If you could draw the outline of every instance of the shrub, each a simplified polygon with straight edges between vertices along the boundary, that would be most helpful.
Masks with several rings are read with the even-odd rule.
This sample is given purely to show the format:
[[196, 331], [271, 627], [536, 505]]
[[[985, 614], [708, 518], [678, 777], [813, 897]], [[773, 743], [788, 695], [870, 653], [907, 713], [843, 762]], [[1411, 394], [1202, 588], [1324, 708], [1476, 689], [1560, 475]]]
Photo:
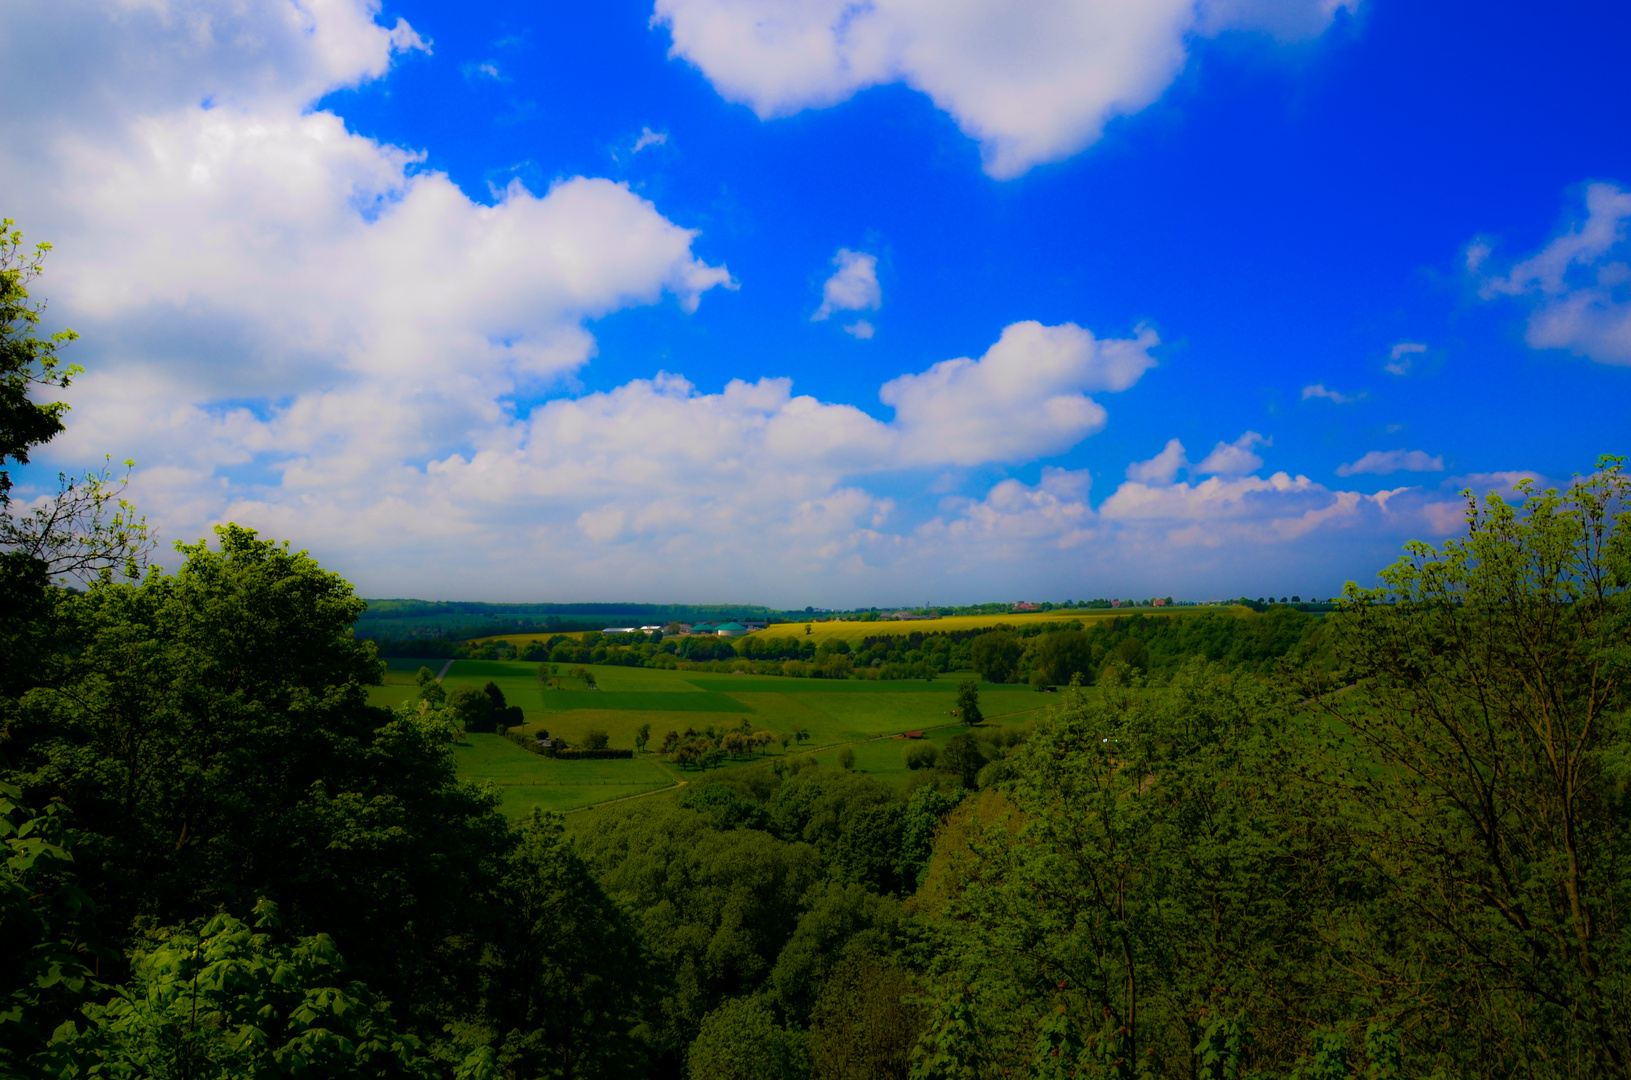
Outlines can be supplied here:
[[922, 742], [909, 743], [903, 750], [903, 761], [910, 770], [915, 770], [934, 767], [939, 757], [938, 749], [932, 743]]
[[589, 750], [603, 750], [607, 748], [609, 741], [608, 733], [600, 729], [588, 729], [584, 735], [583, 743], [585, 748]]
[[849, 770], [853, 769], [855, 761], [855, 757], [853, 749], [847, 747], [840, 749], [837, 756], [837, 760], [840, 767], [845, 770]]

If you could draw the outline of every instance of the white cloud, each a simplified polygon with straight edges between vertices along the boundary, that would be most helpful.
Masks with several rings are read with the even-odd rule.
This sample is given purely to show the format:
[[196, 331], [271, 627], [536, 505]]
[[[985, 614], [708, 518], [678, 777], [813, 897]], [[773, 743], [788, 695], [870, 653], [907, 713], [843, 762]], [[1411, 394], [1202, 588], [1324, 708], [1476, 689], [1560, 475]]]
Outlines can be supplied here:
[[1207, 475], [1235, 475], [1253, 472], [1262, 466], [1264, 460], [1253, 452], [1254, 447], [1271, 445], [1273, 441], [1253, 431], [1247, 431], [1232, 443], [1218, 442], [1209, 455], [1191, 470], [1196, 474]]
[[843, 328], [845, 332], [861, 340], [869, 340], [875, 336], [875, 327], [868, 320], [862, 319]]
[[[595, 354], [589, 319], [668, 296], [683, 309], [732, 279], [696, 253], [697, 238], [623, 185], [580, 176], [536, 194], [514, 185], [480, 204], [422, 164], [421, 152], [362, 138], [313, 104], [330, 90], [381, 76], [401, 50], [420, 47], [411, 29], [377, 27], [365, 2], [110, 5], [64, 3], [0, 7], [0, 91], [33, 106], [0, 114], [0, 188], [32, 237], [57, 241], [44, 290], [59, 315], [85, 333], [73, 356], [92, 369], [73, 389], [69, 431], [42, 454], [41, 470], [84, 465], [106, 451], [139, 459], [135, 496], [169, 538], [203, 536], [212, 523], [230, 519], [294, 541], [374, 595], [676, 598], [855, 603], [901, 587], [918, 594], [1090, 591], [1090, 578], [1163, 594], [1209, 580], [1223, 551], [1247, 567], [1323, 559], [1335, 537], [1391, 538], [1417, 496], [1330, 492], [1289, 479], [1223, 478], [1160, 489], [1178, 470], [1146, 470], [1142, 517], [1128, 483], [1095, 514], [1087, 470], [1044, 468], [1034, 484], [1008, 476], [928, 517], [866, 487], [904, 469], [969, 479], [962, 467], [1026, 464], [1073, 447], [1106, 423], [1097, 395], [1128, 390], [1153, 366], [1154, 331], [1108, 340], [1072, 324], [1013, 323], [979, 359], [957, 358], [887, 382], [879, 392], [893, 419], [795, 393], [788, 379], [737, 380], [710, 394], [671, 374], [525, 407]], [[1243, 468], [1262, 439], [1252, 433], [1213, 452], [1203, 468]], [[1182, 564], [1167, 559], [1166, 536], [1181, 544]], [[1291, 535], [1318, 535], [1320, 544], [1296, 548]]]
[[510, 81], [494, 61], [468, 62], [462, 66], [461, 71], [467, 80], [486, 80], [503, 83]]
[[1351, 403], [1362, 398], [1364, 394], [1346, 394], [1328, 389], [1322, 384], [1314, 384], [1303, 387], [1301, 399], [1305, 401], [1316, 398], [1321, 398], [1329, 400], [1338, 405]]
[[1135, 113], [1158, 99], [1184, 66], [1189, 38], [1240, 28], [1264, 31], [1286, 41], [1318, 35], [1329, 25], [1337, 10], [1357, 7], [1357, 0], [1046, 0], [1017, 5], [979, 0], [657, 0], [652, 22], [668, 26], [673, 40], [671, 54], [696, 64], [725, 98], [750, 105], [762, 119], [835, 104], [865, 87], [900, 81], [926, 94], [980, 144], [987, 173], [1010, 179], [1038, 164], [1068, 157], [1096, 140], [1111, 117]]
[[1147, 461], [1133, 463], [1126, 468], [1127, 479], [1145, 483], [1167, 484], [1173, 482], [1178, 471], [1189, 466], [1185, 453], [1185, 449], [1179, 440], [1175, 438], [1169, 441], [1161, 452]]
[[1400, 449], [1387, 451], [1370, 451], [1355, 462], [1341, 465], [1335, 470], [1338, 475], [1344, 477], [1356, 475], [1387, 475], [1397, 471], [1426, 472], [1442, 471], [1444, 467], [1442, 456], [1431, 456], [1420, 450], [1408, 451]]
[[835, 311], [851, 311], [874, 310], [880, 307], [882, 302], [881, 288], [876, 275], [877, 258], [871, 254], [840, 248], [832, 262], [838, 269], [823, 285], [823, 303], [812, 316], [812, 321], [826, 320]]
[[896, 425], [903, 435], [902, 460], [970, 465], [993, 461], [1022, 461], [1061, 452], [1105, 426], [1105, 408], [1086, 395], [1094, 391], [1117, 392], [1130, 388], [1156, 362], [1148, 351], [1160, 342], [1154, 330], [1141, 326], [1133, 339], [1096, 339], [1092, 332], [1070, 323], [1050, 328], [1034, 321], [1011, 324], [980, 360], [962, 358], [940, 362], [921, 374], [901, 376], [883, 385], [879, 398], [896, 409]]
[[643, 127], [641, 135], [637, 138], [630, 153], [637, 153], [649, 146], [657, 146], [664, 145], [668, 139], [668, 133], [653, 132], [650, 127]]
[[1585, 221], [1576, 220], [1537, 253], [1512, 265], [1507, 274], [1491, 274], [1486, 270], [1493, 256], [1490, 242], [1478, 241], [1468, 247], [1468, 270], [1481, 277], [1480, 292], [1487, 299], [1505, 295], [1528, 301], [1531, 311], [1525, 340], [1536, 349], [1562, 348], [1604, 364], [1631, 365], [1631, 246], [1627, 239], [1627, 224], [1631, 219], [1631, 192], [1605, 182], [1587, 185], [1584, 199]]
[[1407, 373], [1412, 365], [1411, 357], [1416, 354], [1424, 353], [1427, 348], [1426, 344], [1405, 342], [1394, 344], [1391, 350], [1389, 363], [1384, 365], [1384, 370], [1393, 375], [1402, 376]]

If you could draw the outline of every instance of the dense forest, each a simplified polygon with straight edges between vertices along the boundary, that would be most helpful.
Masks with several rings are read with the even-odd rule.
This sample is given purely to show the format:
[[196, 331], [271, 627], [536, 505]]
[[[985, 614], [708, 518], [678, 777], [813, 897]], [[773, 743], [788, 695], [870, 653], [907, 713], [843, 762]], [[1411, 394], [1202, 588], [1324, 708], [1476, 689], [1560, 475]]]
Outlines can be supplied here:
[[[1437, 548], [1418, 544], [1310, 632], [1290, 614], [1265, 613], [1255, 644], [1194, 621], [968, 640], [971, 661], [1068, 676], [1056, 706], [1024, 728], [975, 725], [896, 786], [783, 757], [720, 771], [679, 794], [507, 823], [494, 790], [460, 781], [452, 765], [453, 727], [425, 709], [367, 704], [382, 669], [374, 644], [352, 634], [365, 603], [306, 555], [232, 525], [190, 546], [178, 571], [141, 570], [141, 523], [102, 486], [66, 490], [50, 520], [11, 518], [0, 563], [0, 971], [0, 1073], [44, 1077], [742, 1078], [1559, 1077], [1630, 1074], [1631, 759], [1624, 678], [1631, 658], [1631, 484], [1614, 458], [1596, 472], [1568, 489], [1468, 502], [1466, 534]], [[0, 467], [60, 432], [64, 411], [32, 397], [72, 376], [33, 329], [25, 286], [39, 265], [10, 239], [0, 284]]]

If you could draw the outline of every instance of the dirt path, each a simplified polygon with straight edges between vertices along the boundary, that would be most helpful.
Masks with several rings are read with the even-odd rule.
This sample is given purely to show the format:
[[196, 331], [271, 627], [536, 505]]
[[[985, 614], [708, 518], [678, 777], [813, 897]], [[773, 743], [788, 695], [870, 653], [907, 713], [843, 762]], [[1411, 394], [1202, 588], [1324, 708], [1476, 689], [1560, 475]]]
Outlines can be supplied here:
[[453, 659], [449, 659], [436, 677], [436, 681], [439, 683], [448, 672], [456, 661]]

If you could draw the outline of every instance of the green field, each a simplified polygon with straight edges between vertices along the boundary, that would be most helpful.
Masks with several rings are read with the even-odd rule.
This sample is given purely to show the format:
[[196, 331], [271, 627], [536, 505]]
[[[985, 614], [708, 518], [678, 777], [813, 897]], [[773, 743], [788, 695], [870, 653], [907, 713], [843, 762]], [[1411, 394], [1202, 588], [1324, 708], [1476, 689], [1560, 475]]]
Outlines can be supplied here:
[[[633, 748], [636, 729], [649, 724], [654, 748], [668, 731], [749, 726], [789, 738], [789, 747], [771, 746], [770, 757], [811, 753], [830, 765], [839, 746], [854, 746], [858, 769], [884, 777], [905, 777], [900, 755], [905, 741], [879, 737], [920, 729], [940, 743], [963, 730], [952, 712], [961, 675], [943, 676], [932, 682], [837, 680], [736, 676], [588, 665], [600, 690], [546, 689], [539, 684], [537, 662], [455, 660], [441, 684], [447, 689], [496, 683], [509, 704], [521, 706], [528, 732], [543, 729], [578, 744], [590, 728], [607, 731], [612, 748]], [[535, 806], [561, 811], [659, 790], [693, 774], [660, 764], [650, 752], [630, 760], [564, 762], [532, 754], [497, 735], [467, 735], [455, 752], [461, 775], [498, 785], [506, 814], [523, 817]], [[1026, 688], [981, 683], [981, 710], [991, 723], [1021, 723], [1062, 699]], [[371, 701], [385, 706], [410, 699], [415, 691], [414, 676], [420, 666], [442, 667], [413, 661], [387, 661], [386, 685], [370, 689]], [[802, 743], [793, 738], [801, 728], [807, 737]]]
[[752, 712], [750, 708], [725, 694], [705, 692], [679, 692], [665, 689], [652, 691], [548, 690], [540, 693], [540, 699], [546, 711], [599, 710], [655, 712]]
[[512, 819], [529, 815], [534, 807], [562, 811], [675, 786], [676, 779], [648, 755], [640, 759], [603, 761], [557, 761], [528, 752], [500, 735], [466, 734], [453, 750], [461, 777], [495, 784], [503, 798], [502, 809]]

